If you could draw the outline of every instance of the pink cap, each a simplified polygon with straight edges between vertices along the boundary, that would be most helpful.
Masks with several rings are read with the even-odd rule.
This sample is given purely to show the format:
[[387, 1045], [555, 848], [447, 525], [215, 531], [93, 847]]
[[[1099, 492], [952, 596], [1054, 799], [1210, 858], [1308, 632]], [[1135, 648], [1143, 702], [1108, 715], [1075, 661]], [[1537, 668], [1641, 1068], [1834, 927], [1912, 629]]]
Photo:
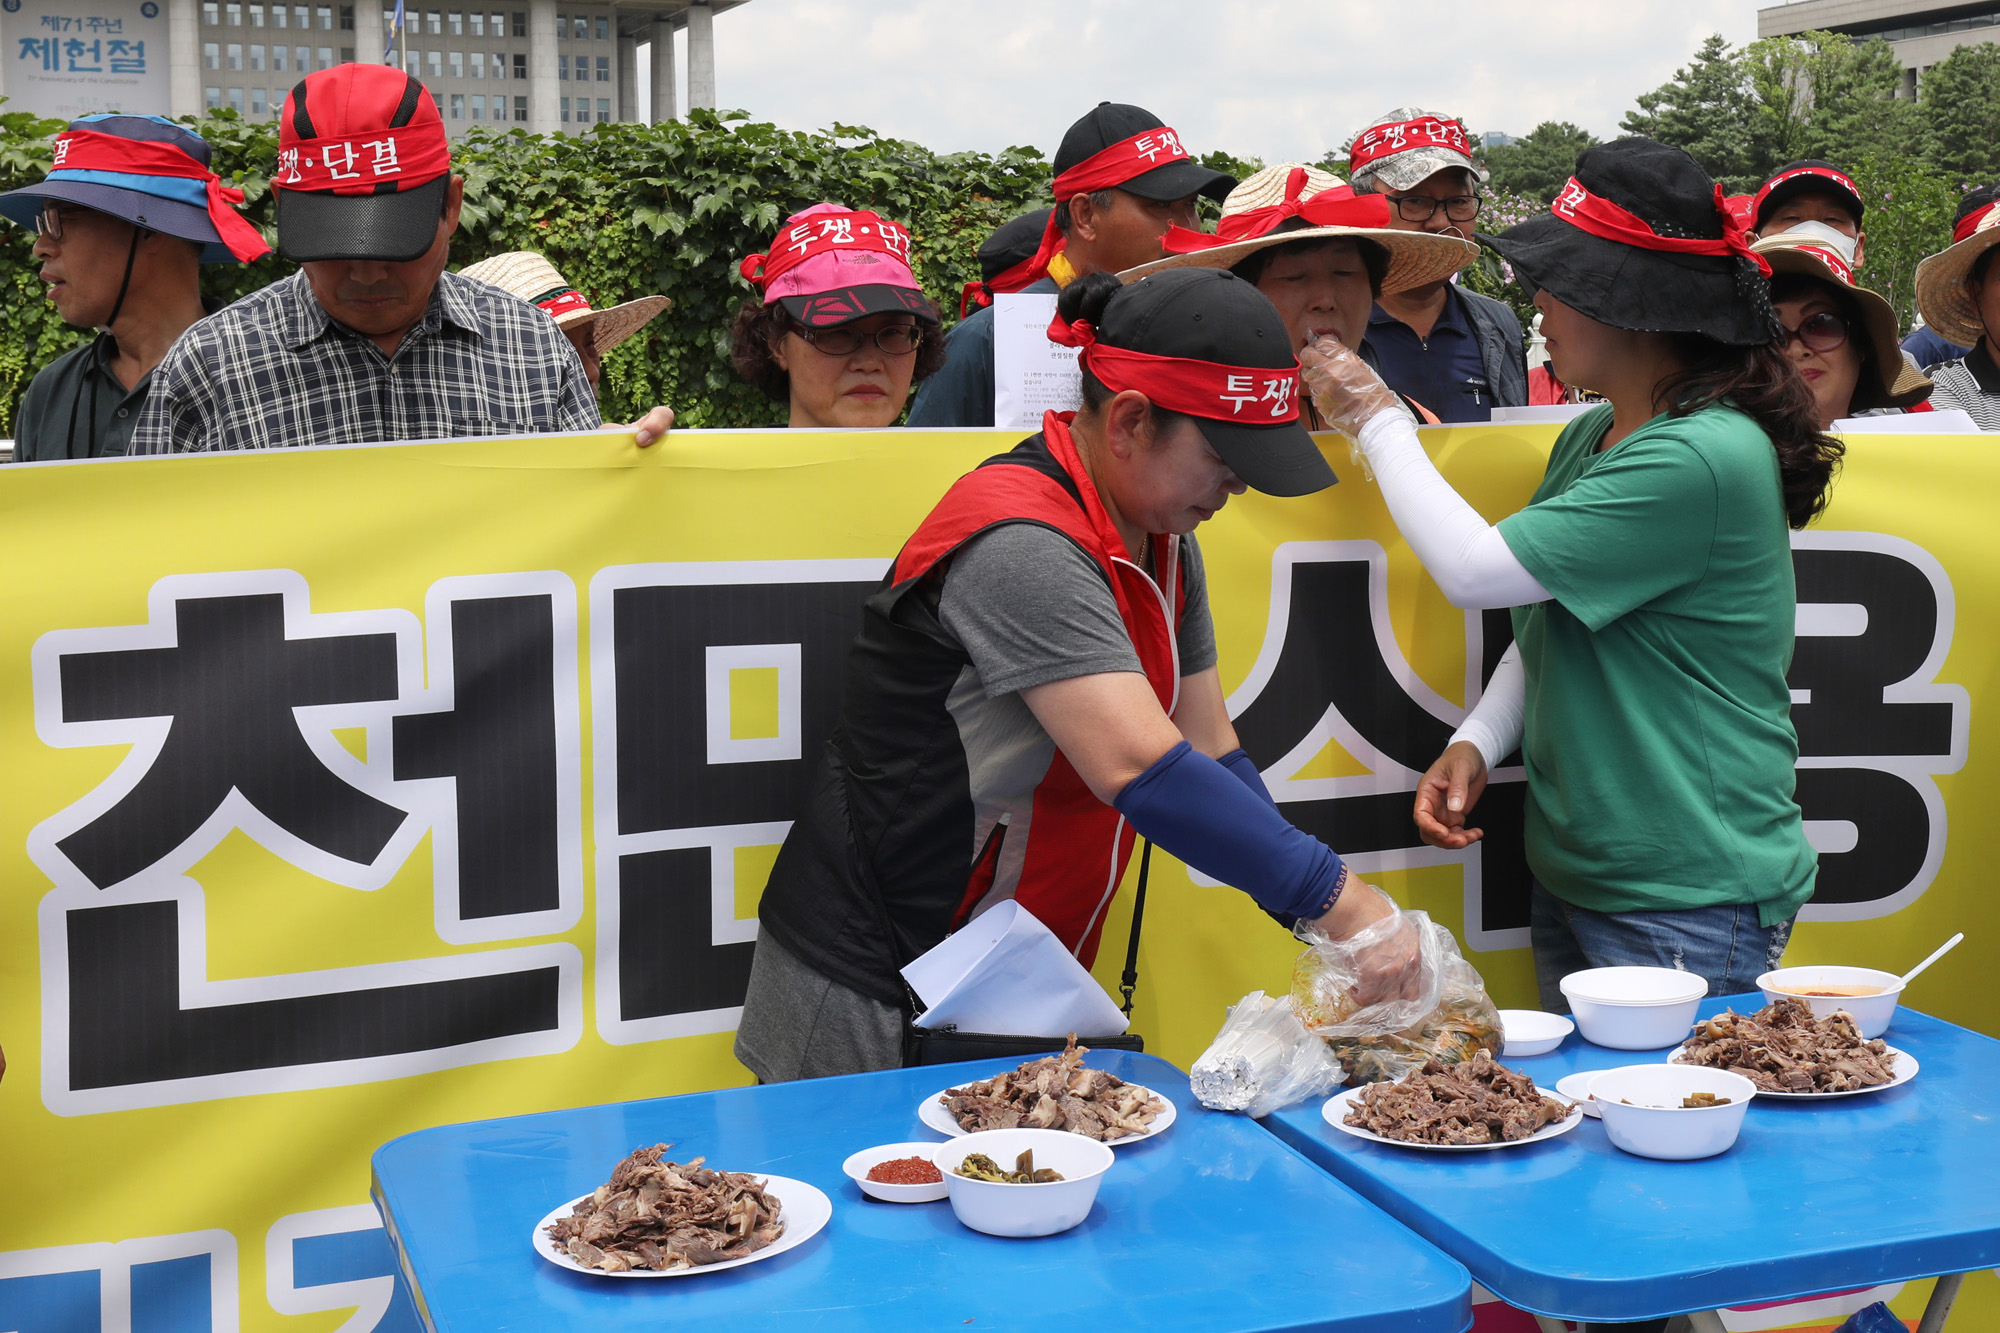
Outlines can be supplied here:
[[[903, 254], [908, 252], [907, 232], [899, 230], [885, 242], [872, 233], [866, 238], [854, 235], [851, 223], [846, 230], [857, 244], [856, 249], [824, 250], [810, 255], [771, 280], [764, 291], [766, 304], [784, 297], [807, 297], [854, 286], [881, 285], [920, 290], [920, 286], [907, 262], [892, 252], [899, 238]], [[845, 206], [820, 202], [792, 216], [780, 227], [780, 237], [818, 219], [828, 219], [827, 226], [854, 216]], [[867, 221], [859, 227], [869, 228]]]
[[911, 237], [906, 228], [873, 212], [822, 202], [795, 214], [783, 224], [768, 253], [748, 256], [739, 267], [744, 277], [762, 288], [765, 304], [782, 301], [790, 314], [813, 326], [842, 323], [869, 314], [900, 310], [934, 320], [938, 313], [924, 296], [909, 264]]

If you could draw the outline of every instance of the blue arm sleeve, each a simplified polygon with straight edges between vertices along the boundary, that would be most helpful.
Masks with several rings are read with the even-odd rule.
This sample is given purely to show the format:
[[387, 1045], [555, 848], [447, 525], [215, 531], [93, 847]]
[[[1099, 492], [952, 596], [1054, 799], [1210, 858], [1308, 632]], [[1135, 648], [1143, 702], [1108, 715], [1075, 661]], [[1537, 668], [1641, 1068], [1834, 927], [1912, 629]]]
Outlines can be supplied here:
[[1121, 791], [1113, 803], [1134, 829], [1193, 868], [1245, 891], [1269, 913], [1291, 917], [1316, 917], [1330, 909], [1340, 893], [1344, 865], [1326, 845], [1289, 824], [1266, 795], [1261, 799], [1234, 773], [1181, 741]]
[[1219, 758], [1218, 762], [1254, 793], [1275, 808], [1276, 804], [1263, 780], [1259, 771], [1244, 749], [1240, 747]]

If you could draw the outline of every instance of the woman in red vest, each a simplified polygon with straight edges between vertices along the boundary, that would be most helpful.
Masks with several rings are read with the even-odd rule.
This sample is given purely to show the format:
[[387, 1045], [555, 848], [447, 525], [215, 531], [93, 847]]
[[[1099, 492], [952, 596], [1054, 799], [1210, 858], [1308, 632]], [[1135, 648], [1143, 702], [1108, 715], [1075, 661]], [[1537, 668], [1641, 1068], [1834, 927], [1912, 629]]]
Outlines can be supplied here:
[[[1050, 337], [1081, 349], [1083, 410], [1046, 416], [1043, 432], [959, 479], [905, 546], [880, 592], [869, 601], [851, 657], [844, 707], [808, 802], [784, 844], [761, 903], [759, 937], [735, 1051], [766, 1082], [898, 1066], [907, 1004], [898, 970], [987, 907], [1010, 898], [1049, 927], [1087, 967], [1094, 958], [1106, 910], [1138, 836], [1250, 895], [1271, 914], [1344, 938], [1393, 913], [1393, 903], [1350, 873], [1330, 849], [1283, 819], [1237, 739], [1224, 704], [1195, 528], [1249, 486], [1281, 497], [1312, 493], [1335, 479], [1298, 419], [1297, 362], [1285, 323], [1252, 285], [1223, 270], [1184, 268], [1123, 287], [1110, 275], [1089, 275], [1064, 289]], [[1415, 960], [1409, 931], [1382, 944], [1363, 998], [1399, 991]]]

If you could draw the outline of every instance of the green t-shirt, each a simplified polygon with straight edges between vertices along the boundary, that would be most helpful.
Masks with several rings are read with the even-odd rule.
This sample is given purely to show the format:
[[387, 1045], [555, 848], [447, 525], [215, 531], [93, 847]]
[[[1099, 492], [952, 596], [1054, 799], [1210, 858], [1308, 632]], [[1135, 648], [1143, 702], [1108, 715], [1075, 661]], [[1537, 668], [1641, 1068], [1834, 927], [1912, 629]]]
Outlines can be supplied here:
[[1792, 917], [1811, 895], [1817, 866], [1793, 795], [1797, 746], [1786, 676], [1795, 637], [1796, 591], [1777, 461], [1767, 435], [1745, 414], [1717, 406], [1683, 418], [1657, 417], [1608, 451], [1595, 451], [1613, 422], [1609, 405], [1578, 418], [1561, 433], [1532, 504], [1499, 524], [1508, 547], [1555, 599], [1512, 611], [1527, 684], [1523, 748], [1528, 778], [1526, 856], [1548, 890], [1574, 905], [1605, 912], [1680, 910], [1756, 902], [1764, 926]]

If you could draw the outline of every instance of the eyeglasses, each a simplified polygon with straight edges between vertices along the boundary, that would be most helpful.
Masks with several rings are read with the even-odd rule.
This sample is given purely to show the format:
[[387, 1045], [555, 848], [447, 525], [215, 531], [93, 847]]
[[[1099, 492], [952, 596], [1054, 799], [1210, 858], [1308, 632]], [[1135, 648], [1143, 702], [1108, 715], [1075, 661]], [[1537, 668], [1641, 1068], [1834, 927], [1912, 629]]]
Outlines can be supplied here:
[[63, 238], [64, 232], [61, 215], [56, 205], [47, 203], [41, 213], [34, 218], [34, 229], [38, 235], [46, 236], [53, 241], [60, 242]]
[[1406, 221], [1423, 222], [1429, 221], [1439, 208], [1443, 208], [1449, 220], [1455, 222], [1471, 222], [1478, 216], [1483, 200], [1478, 196], [1464, 195], [1438, 199], [1416, 193], [1391, 197], [1401, 218]]
[[1798, 327], [1787, 331], [1780, 342], [1780, 350], [1788, 350], [1795, 339], [1809, 350], [1818, 353], [1832, 352], [1847, 343], [1850, 333], [1847, 321], [1834, 311], [1820, 311], [1802, 320]]
[[845, 326], [819, 330], [799, 329], [798, 334], [819, 351], [830, 356], [848, 356], [860, 351], [866, 341], [870, 341], [886, 355], [903, 356], [915, 352], [923, 340], [923, 330], [913, 324], [892, 324], [876, 331], [871, 338], [854, 328]]

